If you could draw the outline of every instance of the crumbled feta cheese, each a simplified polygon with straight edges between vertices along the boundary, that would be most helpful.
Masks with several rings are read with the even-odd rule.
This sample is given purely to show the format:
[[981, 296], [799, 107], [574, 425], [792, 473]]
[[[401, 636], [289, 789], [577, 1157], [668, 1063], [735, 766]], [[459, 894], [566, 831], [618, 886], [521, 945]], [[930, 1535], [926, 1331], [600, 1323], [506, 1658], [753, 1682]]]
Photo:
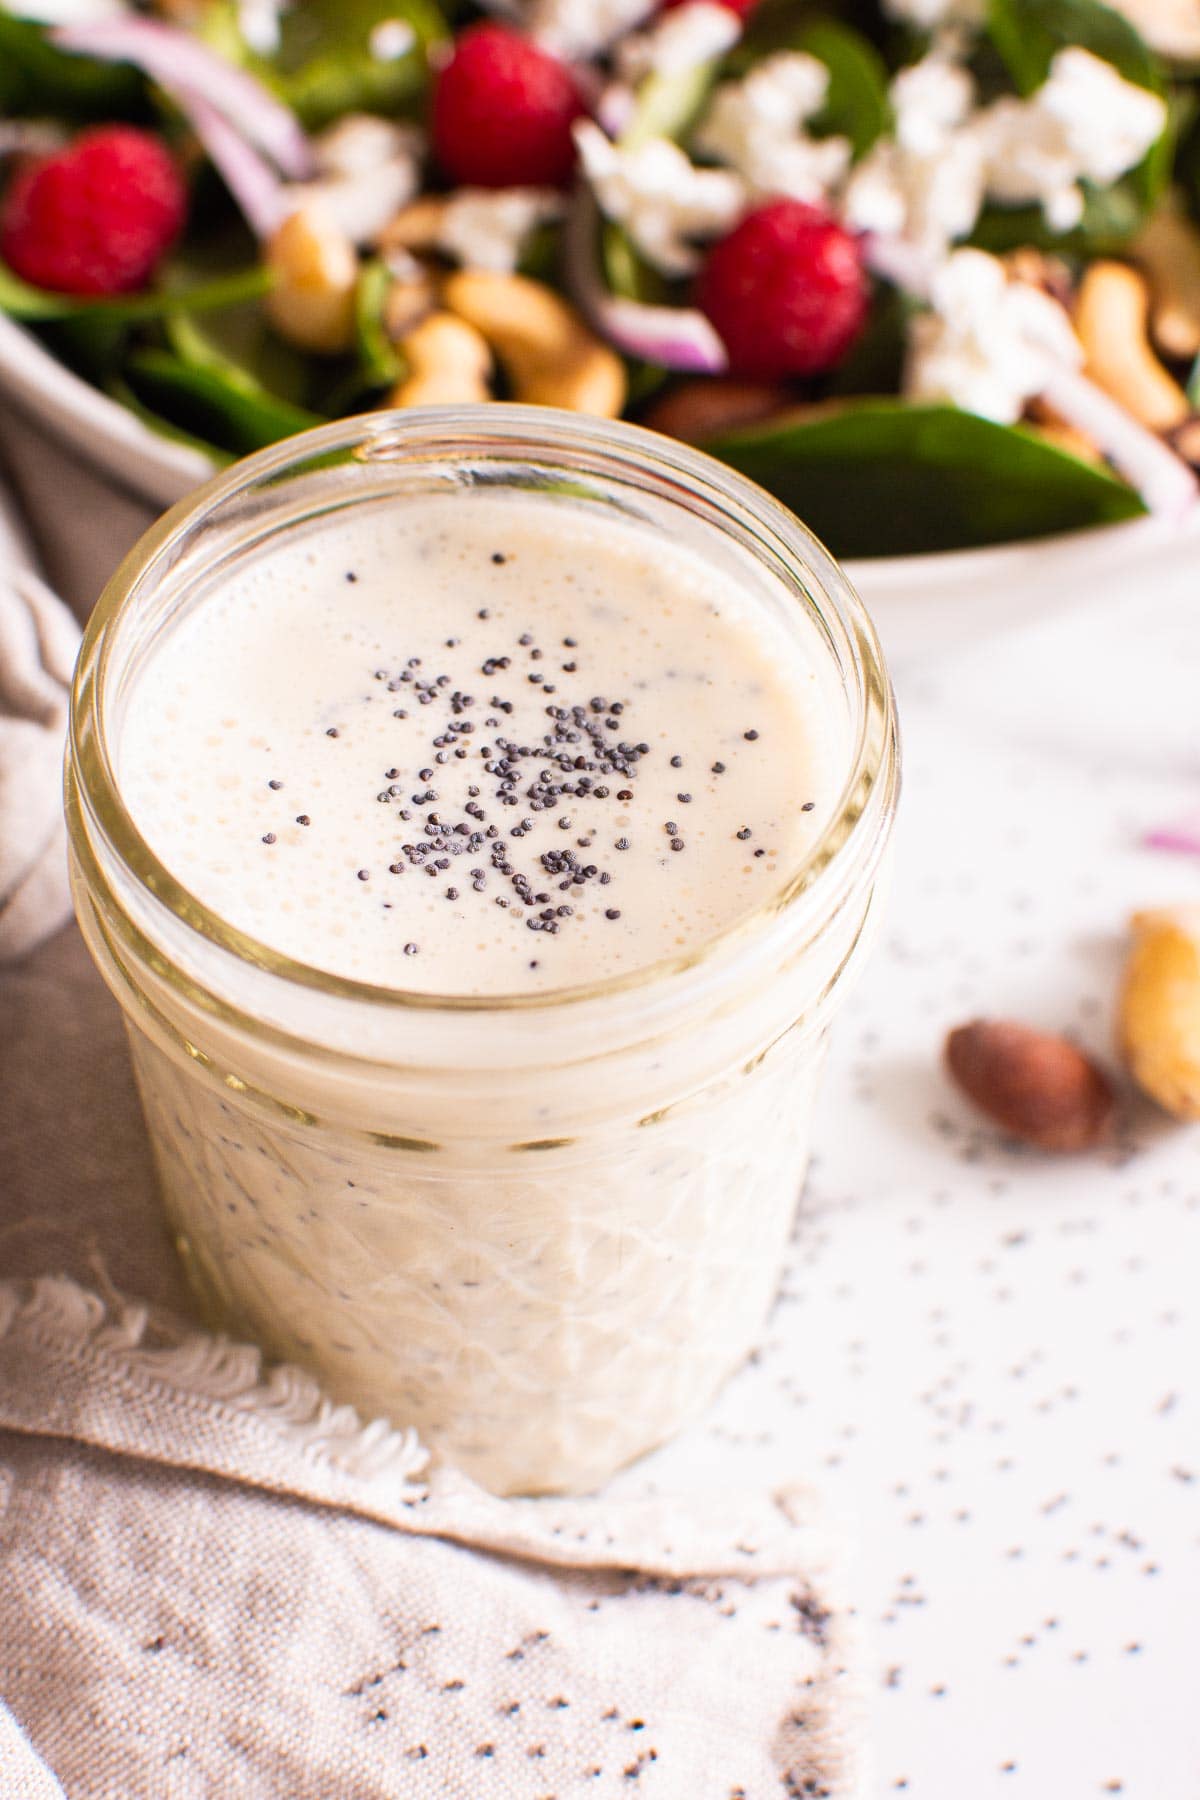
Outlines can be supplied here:
[[901, 70], [890, 83], [889, 94], [895, 120], [895, 139], [905, 149], [924, 156], [942, 150], [950, 133], [967, 121], [975, 100], [975, 84], [969, 72], [949, 56], [934, 53]]
[[939, 152], [922, 155], [905, 151], [893, 140], [880, 140], [853, 171], [843, 196], [842, 216], [849, 229], [902, 239], [931, 262], [938, 262], [952, 242], [969, 234], [978, 217], [984, 192], [982, 150], [967, 133], [956, 137]]
[[942, 27], [959, 25], [979, 27], [985, 22], [987, 11], [987, 0], [884, 0], [883, 11], [890, 17], [928, 31]]
[[693, 139], [696, 147], [704, 154], [735, 168], [754, 194], [780, 195], [810, 202], [820, 201], [843, 179], [851, 161], [851, 145], [845, 137], [813, 138], [803, 130], [804, 123], [821, 110], [829, 85], [829, 72], [821, 61], [802, 52], [781, 52], [764, 59], [743, 81], [721, 84]]
[[1027, 101], [1003, 97], [979, 114], [976, 124], [986, 146], [988, 196], [1006, 204], [1039, 203], [1052, 230], [1066, 231], [1079, 222], [1085, 202], [1080, 180], [1108, 185], [1137, 165], [1160, 135], [1166, 123], [1166, 104], [1158, 95], [1125, 80], [1112, 65], [1074, 45], [1055, 54], [1047, 80]]
[[1078, 159], [1081, 177], [1102, 184], [1111, 183], [1137, 165], [1162, 133], [1167, 123], [1167, 104], [1164, 98], [1124, 78], [1113, 66], [1076, 45], [1057, 52], [1051, 64], [1049, 78], [1033, 98], [1039, 109], [1058, 119], [1070, 146]]
[[236, 11], [237, 22], [241, 35], [251, 50], [262, 56], [272, 56], [278, 51], [281, 39], [280, 16], [288, 0], [237, 0]]
[[413, 128], [373, 114], [353, 113], [345, 116], [313, 139], [313, 152], [317, 168], [322, 175], [348, 178], [368, 173], [381, 164], [402, 158], [413, 158], [420, 154], [423, 146], [420, 134]]
[[1027, 401], [1041, 391], [1055, 366], [1079, 367], [1084, 355], [1064, 309], [1046, 294], [1026, 284], [1010, 281], [999, 260], [978, 250], [965, 249], [952, 253], [933, 278], [930, 308], [912, 320], [903, 387], [909, 397], [929, 401], [946, 401], [1004, 424], [1018, 420]]
[[383, 19], [373, 27], [368, 36], [368, 48], [373, 59], [380, 62], [388, 62], [400, 60], [410, 52], [416, 43], [416, 33], [413, 27], [407, 20], [400, 18]]
[[317, 201], [353, 242], [364, 245], [375, 237], [397, 211], [419, 191], [423, 140], [419, 130], [372, 115], [350, 113], [312, 141], [318, 176], [314, 181], [289, 185], [285, 191], [289, 210]]
[[879, 140], [852, 172], [843, 196], [843, 219], [852, 229], [903, 240], [931, 262], [941, 261], [951, 243], [972, 231], [984, 198], [985, 154], [969, 120], [975, 87], [969, 74], [943, 53], [936, 52], [898, 73], [888, 90], [896, 120], [894, 138]]
[[618, 71], [624, 80], [635, 83], [653, 74], [667, 77], [682, 75], [723, 55], [737, 42], [741, 34], [741, 22], [732, 10], [711, 0], [689, 0], [689, 3], [659, 15], [648, 30], [628, 37], [618, 46], [616, 57]]
[[597, 56], [655, 11], [657, 0], [533, 0], [525, 17], [525, 27], [543, 47], [564, 58], [585, 59]]
[[579, 121], [574, 130], [583, 170], [606, 217], [621, 223], [637, 247], [652, 265], [671, 275], [686, 275], [698, 267], [700, 258], [692, 239], [716, 237], [730, 229], [744, 208], [747, 193], [740, 179], [730, 171], [697, 168], [676, 144], [665, 138], [652, 138], [627, 149], [614, 144], [591, 121]]
[[902, 240], [935, 265], [953, 242], [970, 234], [986, 197], [1007, 204], [1039, 203], [1052, 230], [1066, 231], [1078, 223], [1085, 202], [1080, 180], [1109, 184], [1138, 163], [1165, 126], [1166, 109], [1159, 97], [1124, 80], [1111, 65], [1075, 46], [1056, 53], [1046, 82], [1027, 100], [1007, 96], [972, 114], [974, 90], [970, 75], [942, 47], [896, 76], [889, 89], [896, 120], [894, 138], [878, 142], [852, 173], [843, 196], [843, 217], [851, 228]]
[[527, 242], [537, 226], [559, 218], [563, 210], [563, 196], [555, 190], [519, 187], [493, 190], [463, 188], [450, 195], [442, 211], [436, 235], [436, 248], [466, 267], [511, 273], [516, 267]]

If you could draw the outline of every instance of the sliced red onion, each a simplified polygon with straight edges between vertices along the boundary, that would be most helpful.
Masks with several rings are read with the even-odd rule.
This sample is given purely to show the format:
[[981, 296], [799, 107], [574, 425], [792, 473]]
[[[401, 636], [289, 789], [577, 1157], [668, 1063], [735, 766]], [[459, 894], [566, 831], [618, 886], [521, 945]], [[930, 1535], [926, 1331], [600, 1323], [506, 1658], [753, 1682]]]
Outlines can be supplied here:
[[595, 326], [618, 350], [652, 364], [683, 372], [717, 374], [725, 372], [729, 363], [724, 345], [706, 317], [695, 309], [654, 306], [607, 294], [597, 304]]
[[302, 181], [312, 175], [314, 167], [311, 147], [299, 122], [291, 110], [250, 73], [234, 65], [187, 32], [158, 21], [133, 16], [64, 26], [51, 32], [52, 40], [60, 49], [101, 59], [132, 63], [175, 98], [186, 91], [205, 100], [228, 119], [289, 178]]
[[183, 87], [174, 89], [174, 98], [192, 126], [206, 153], [228, 188], [252, 230], [259, 239], [267, 238], [281, 222], [285, 212], [285, 185], [266, 161], [219, 109], [202, 96]]
[[1052, 370], [1042, 390], [1042, 399], [1069, 424], [1084, 432], [1141, 496], [1149, 512], [1178, 522], [1195, 506], [1200, 495], [1200, 484], [1192, 470], [1155, 435], [1083, 374], [1062, 365]]
[[1194, 814], [1169, 826], [1161, 827], [1147, 833], [1142, 840], [1145, 847], [1177, 854], [1187, 854], [1200, 856], [1200, 814]]
[[596, 330], [617, 348], [627, 354], [659, 366], [687, 372], [717, 374], [728, 369], [727, 351], [709, 320], [696, 309], [647, 304], [609, 292], [598, 271], [595, 246], [596, 210], [588, 190], [580, 189], [570, 205], [566, 229], [566, 269], [568, 282], [575, 299]]
[[607, 83], [600, 92], [594, 110], [595, 118], [605, 133], [611, 138], [618, 139], [631, 122], [636, 110], [636, 97], [633, 88], [624, 82], [615, 81]]

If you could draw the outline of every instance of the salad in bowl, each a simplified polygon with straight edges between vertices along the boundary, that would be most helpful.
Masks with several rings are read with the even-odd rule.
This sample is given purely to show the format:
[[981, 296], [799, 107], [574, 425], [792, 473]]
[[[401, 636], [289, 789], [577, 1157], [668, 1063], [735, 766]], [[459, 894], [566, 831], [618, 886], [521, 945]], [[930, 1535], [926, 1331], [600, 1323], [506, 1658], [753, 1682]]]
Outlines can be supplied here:
[[1193, 516], [1200, 449], [1200, 91], [1200, 25], [1167, 0], [879, 0], [195, 0], [0, 0], [0, 310], [115, 407], [215, 464], [332, 417], [380, 407], [513, 399], [630, 419], [702, 446], [777, 493], [843, 558], [901, 556], [1034, 539], [1154, 515]]

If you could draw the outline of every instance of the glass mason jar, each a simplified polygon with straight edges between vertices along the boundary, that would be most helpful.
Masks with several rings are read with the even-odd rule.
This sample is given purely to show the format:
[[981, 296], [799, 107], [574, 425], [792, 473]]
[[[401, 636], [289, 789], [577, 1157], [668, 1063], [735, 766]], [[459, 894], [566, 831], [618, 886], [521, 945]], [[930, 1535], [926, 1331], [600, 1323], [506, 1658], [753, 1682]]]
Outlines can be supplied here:
[[[754, 486], [700, 453], [636, 428], [535, 408], [489, 406], [368, 415], [307, 433], [239, 464], [168, 513], [108, 584], [85, 637], [74, 698], [66, 786], [76, 912], [93, 956], [122, 1007], [172, 1233], [209, 1319], [316, 1373], [333, 1397], [409, 1426], [497, 1492], [585, 1491], [689, 1420], [754, 1344], [775, 1291], [804, 1173], [826, 1028], [869, 939], [899, 779], [893, 703], [873, 627], [832, 559], [791, 514]], [[775, 612], [778, 626], [815, 636], [835, 675], [850, 748], [843, 789], [818, 844], [756, 914], [672, 960], [588, 985], [526, 995], [442, 996], [372, 986], [299, 964], [244, 935], [185, 890], [139, 834], [123, 802], [115, 746], [126, 695], [151, 646], [222, 571], [314, 520], [426, 493], [502, 488], [626, 518], [701, 549]]]

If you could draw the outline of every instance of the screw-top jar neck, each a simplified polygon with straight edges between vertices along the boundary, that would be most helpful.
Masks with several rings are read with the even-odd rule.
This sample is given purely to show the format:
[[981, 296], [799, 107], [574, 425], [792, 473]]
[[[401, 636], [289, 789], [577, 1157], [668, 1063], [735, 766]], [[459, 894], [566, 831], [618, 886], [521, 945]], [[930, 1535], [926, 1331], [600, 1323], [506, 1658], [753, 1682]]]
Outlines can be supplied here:
[[[229, 1028], [320, 1047], [353, 1059], [397, 1063], [416, 1054], [460, 1068], [485, 1031], [492, 1051], [532, 1058], [540, 1031], [549, 1021], [567, 1059], [588, 1054], [598, 1034], [633, 1040], [689, 1029], [689, 1022], [769, 983], [802, 955], [869, 885], [888, 834], [898, 783], [893, 702], [873, 626], [833, 560], [795, 518], [759, 489], [704, 455], [643, 430], [544, 409], [493, 405], [372, 415], [304, 434], [236, 466], [175, 508], [142, 541], [110, 582], [93, 616], [79, 664], [71, 728], [68, 799], [74, 853], [103, 930], [122, 963], [152, 966], [189, 1006], [221, 1018]], [[470, 997], [412, 992], [349, 980], [296, 961], [245, 935], [182, 885], [141, 835], [122, 798], [111, 727], [146, 648], [224, 567], [265, 550], [276, 535], [317, 519], [413, 494], [509, 487], [641, 519], [672, 537], [690, 537], [731, 562], [766, 572], [799, 626], [816, 635], [837, 676], [847, 715], [845, 780], [824, 834], [758, 910], [676, 958], [586, 985], [531, 994]], [[815, 973], [808, 1002], [815, 1024], [828, 983]]]

